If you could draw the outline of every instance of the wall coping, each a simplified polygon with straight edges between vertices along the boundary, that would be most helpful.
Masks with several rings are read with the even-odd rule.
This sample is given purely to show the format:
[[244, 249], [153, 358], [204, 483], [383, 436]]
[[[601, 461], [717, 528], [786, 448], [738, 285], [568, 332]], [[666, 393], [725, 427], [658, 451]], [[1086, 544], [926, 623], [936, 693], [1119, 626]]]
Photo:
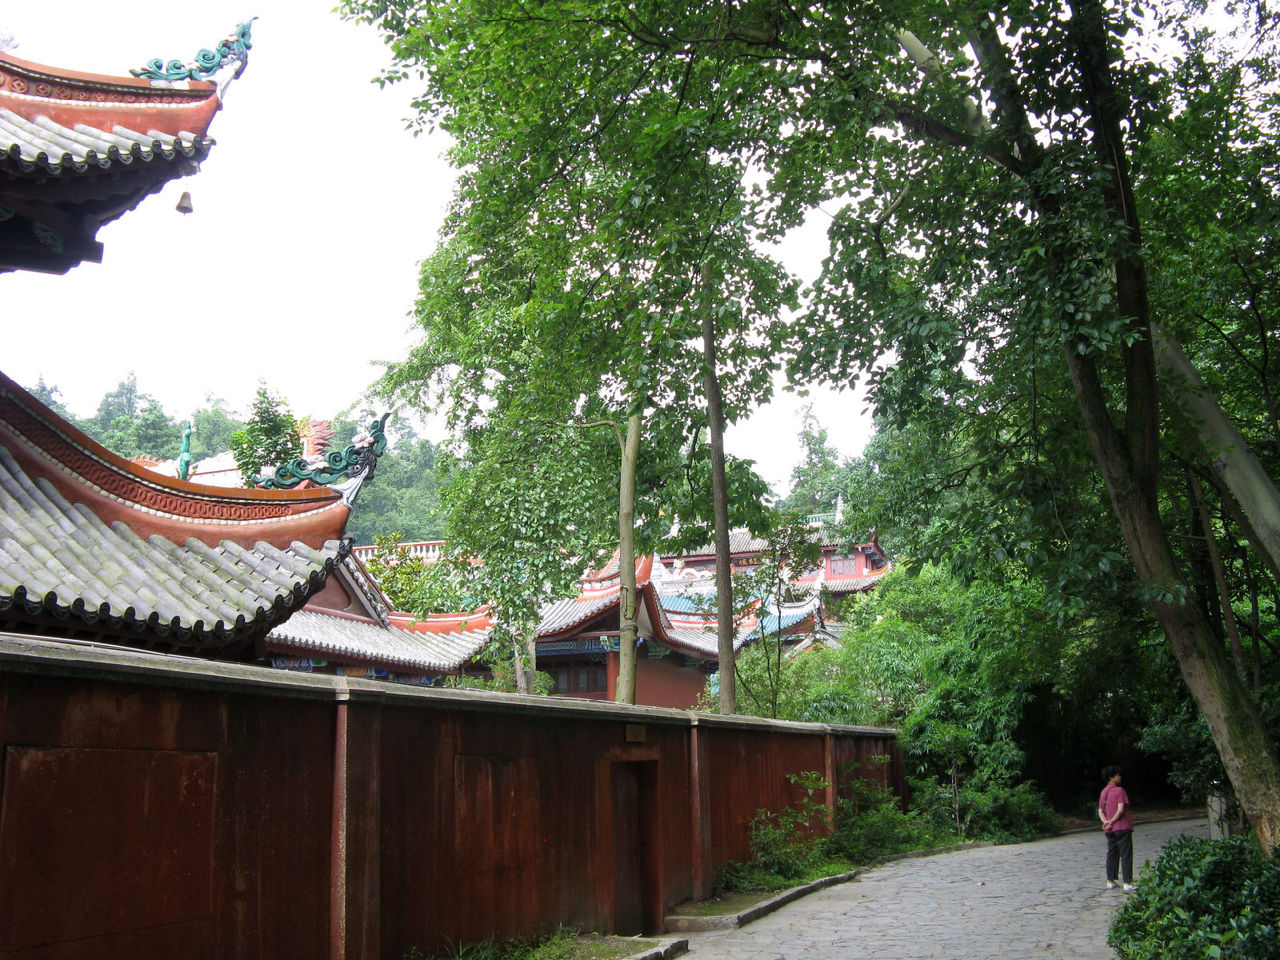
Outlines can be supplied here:
[[581, 717], [625, 723], [641, 722], [676, 726], [756, 730], [760, 732], [811, 734], [825, 733], [896, 737], [899, 731], [891, 728], [796, 722], [744, 716], [727, 716], [666, 708], [462, 689], [416, 687], [392, 682], [295, 672], [269, 667], [140, 650], [91, 642], [51, 638], [0, 631], [0, 672], [70, 677], [326, 701], [362, 702], [540, 716], [549, 719]]

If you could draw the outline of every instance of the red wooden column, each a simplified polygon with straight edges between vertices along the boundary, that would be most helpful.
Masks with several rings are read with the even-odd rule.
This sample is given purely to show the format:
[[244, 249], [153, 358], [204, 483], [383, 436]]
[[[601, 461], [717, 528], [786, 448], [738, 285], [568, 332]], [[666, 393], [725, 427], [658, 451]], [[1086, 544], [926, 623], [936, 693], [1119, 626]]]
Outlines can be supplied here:
[[824, 736], [824, 777], [828, 785], [824, 792], [824, 801], [828, 811], [829, 822], [834, 830], [836, 819], [839, 789], [835, 738], [833, 732], [828, 727]]
[[689, 763], [691, 850], [690, 858], [693, 899], [702, 899], [711, 895], [714, 873], [708, 867], [710, 852], [710, 823], [708, 813], [709, 801], [705, 746], [698, 720], [695, 716], [691, 721], [689, 729]]
[[335, 693], [333, 812], [332, 817], [330, 895], [330, 960], [376, 960], [380, 955], [380, 834], [381, 709], [377, 702], [352, 702], [344, 682]]

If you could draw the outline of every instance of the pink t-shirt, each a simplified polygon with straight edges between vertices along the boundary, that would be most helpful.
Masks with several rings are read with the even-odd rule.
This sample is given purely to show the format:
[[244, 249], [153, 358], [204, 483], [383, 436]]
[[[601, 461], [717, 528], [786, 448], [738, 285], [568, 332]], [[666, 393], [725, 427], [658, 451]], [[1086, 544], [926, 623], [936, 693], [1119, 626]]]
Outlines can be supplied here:
[[1109, 784], [1102, 790], [1099, 801], [1099, 808], [1107, 820], [1113, 817], [1120, 804], [1124, 804], [1124, 813], [1105, 832], [1112, 832], [1122, 830], [1133, 830], [1133, 825], [1130, 813], [1129, 799], [1124, 789], [1118, 785]]

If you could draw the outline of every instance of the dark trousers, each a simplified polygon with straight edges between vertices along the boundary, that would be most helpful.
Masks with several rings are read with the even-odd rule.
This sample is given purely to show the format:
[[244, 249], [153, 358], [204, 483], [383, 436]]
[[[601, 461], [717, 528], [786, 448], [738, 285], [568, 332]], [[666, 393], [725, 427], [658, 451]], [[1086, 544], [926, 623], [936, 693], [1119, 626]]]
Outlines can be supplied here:
[[1116, 830], [1106, 834], [1107, 843], [1106, 870], [1107, 880], [1113, 882], [1117, 879], [1118, 867], [1123, 878], [1123, 882], [1127, 884], [1132, 882], [1133, 875], [1132, 868], [1132, 830]]

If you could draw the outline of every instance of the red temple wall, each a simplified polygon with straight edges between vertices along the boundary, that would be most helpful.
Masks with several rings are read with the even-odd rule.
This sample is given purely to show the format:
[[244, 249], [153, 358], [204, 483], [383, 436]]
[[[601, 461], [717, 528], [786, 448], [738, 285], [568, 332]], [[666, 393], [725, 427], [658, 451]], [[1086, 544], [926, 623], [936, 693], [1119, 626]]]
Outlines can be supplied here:
[[716, 867], [746, 854], [746, 826], [759, 807], [778, 808], [798, 796], [785, 774], [835, 769], [835, 758], [858, 750], [893, 753], [893, 733], [707, 716], [677, 711], [435, 690], [59, 644], [0, 636], [0, 960], [163, 957], [226, 958], [399, 958], [408, 950], [552, 928], [561, 923], [602, 931], [653, 932], [669, 907], [708, 890]]
[[707, 681], [706, 673], [695, 667], [687, 667], [667, 659], [650, 659], [642, 655], [637, 657], [636, 684], [636, 703], [679, 709], [693, 709]]

